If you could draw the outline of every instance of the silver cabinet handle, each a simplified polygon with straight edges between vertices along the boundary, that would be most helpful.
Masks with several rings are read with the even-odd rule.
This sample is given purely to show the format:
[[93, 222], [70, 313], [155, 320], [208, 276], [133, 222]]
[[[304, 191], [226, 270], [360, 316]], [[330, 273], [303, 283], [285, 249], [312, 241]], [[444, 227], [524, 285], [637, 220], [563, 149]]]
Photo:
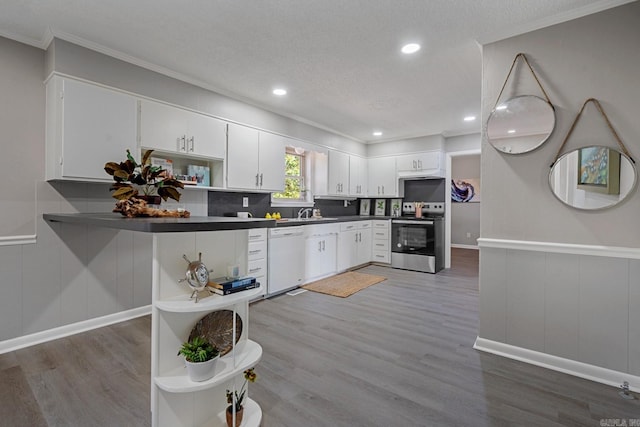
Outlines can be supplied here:
[[190, 142], [189, 151], [193, 152], [194, 150], [194, 136], [192, 136], [188, 141]]
[[263, 183], [263, 175], [264, 174], [260, 173], [260, 187], [262, 187]]
[[322, 243], [322, 250], [325, 251], [326, 249], [325, 244], [325, 240], [323, 240]]
[[384, 195], [385, 194], [384, 185], [382, 185], [382, 194]]
[[256, 178], [255, 186], [258, 187], [259, 185], [259, 174], [256, 174], [255, 178]]
[[417, 167], [417, 165], [416, 160], [414, 160], [412, 162], [413, 164], [413, 168], [416, 169]]
[[336, 193], [339, 193], [339, 184], [336, 184]]
[[179, 138], [180, 145], [179, 150], [182, 151], [186, 151], [186, 136], [184, 135]]
[[254, 273], [259, 271], [263, 269], [261, 267], [257, 267], [257, 268], [250, 269], [249, 271], [250, 273]]
[[421, 160], [418, 160], [418, 168], [421, 169], [422, 169], [422, 164]]
[[249, 251], [249, 254], [253, 255], [254, 254], [258, 254], [263, 251], [260, 249], [256, 249], [258, 250], [253, 250]]
[[318, 241], [319, 248], [318, 249], [319, 253], [322, 249], [322, 242], [320, 241]]
[[378, 186], [377, 189], [378, 194], [380, 194], [380, 186]]

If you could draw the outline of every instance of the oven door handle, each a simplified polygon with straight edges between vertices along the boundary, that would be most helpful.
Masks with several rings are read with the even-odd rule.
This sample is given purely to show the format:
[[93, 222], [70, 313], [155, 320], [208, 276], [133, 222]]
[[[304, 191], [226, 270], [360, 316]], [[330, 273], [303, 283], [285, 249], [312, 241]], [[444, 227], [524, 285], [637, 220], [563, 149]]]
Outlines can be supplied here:
[[405, 220], [392, 220], [392, 224], [402, 224], [421, 225], [433, 225], [434, 221], [424, 220], [419, 221]]

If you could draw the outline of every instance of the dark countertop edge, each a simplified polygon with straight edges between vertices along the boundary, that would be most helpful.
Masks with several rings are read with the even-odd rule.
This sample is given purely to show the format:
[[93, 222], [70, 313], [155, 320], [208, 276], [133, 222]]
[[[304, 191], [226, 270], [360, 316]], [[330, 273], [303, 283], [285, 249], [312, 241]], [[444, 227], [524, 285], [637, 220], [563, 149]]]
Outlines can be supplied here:
[[236, 230], [259, 228], [275, 228], [275, 220], [252, 218], [247, 219], [234, 217], [201, 217], [179, 218], [128, 218], [116, 213], [80, 213], [66, 214], [44, 213], [43, 219], [50, 222], [56, 222], [94, 226], [124, 230], [155, 233]]
[[336, 218], [338, 219], [325, 220], [321, 219], [309, 221], [294, 221], [276, 222], [276, 227], [280, 227], [321, 224], [328, 224], [346, 222], [360, 221], [377, 220], [389, 220], [394, 217], [388, 216], [363, 216], [355, 215], [353, 216], [344, 216], [330, 217], [332, 218]]

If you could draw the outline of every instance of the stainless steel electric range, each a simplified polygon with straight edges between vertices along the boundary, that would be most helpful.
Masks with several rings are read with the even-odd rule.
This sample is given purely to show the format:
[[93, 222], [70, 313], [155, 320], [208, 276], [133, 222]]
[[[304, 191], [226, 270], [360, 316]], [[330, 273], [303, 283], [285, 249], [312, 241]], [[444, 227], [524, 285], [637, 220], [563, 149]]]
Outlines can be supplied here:
[[436, 273], [444, 268], [444, 224], [445, 202], [403, 202], [402, 217], [392, 219], [392, 233], [391, 264], [393, 268], [412, 270], [431, 273]]

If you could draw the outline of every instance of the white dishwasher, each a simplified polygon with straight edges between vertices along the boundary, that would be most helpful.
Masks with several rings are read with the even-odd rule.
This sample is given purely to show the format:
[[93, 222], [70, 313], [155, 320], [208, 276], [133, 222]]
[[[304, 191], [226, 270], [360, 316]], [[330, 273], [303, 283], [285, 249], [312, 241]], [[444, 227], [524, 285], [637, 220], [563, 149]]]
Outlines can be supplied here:
[[293, 226], [291, 227], [273, 228], [269, 229], [268, 264], [268, 284], [267, 295], [270, 296], [292, 289], [303, 284], [305, 273], [305, 245], [304, 230], [303, 226]]

